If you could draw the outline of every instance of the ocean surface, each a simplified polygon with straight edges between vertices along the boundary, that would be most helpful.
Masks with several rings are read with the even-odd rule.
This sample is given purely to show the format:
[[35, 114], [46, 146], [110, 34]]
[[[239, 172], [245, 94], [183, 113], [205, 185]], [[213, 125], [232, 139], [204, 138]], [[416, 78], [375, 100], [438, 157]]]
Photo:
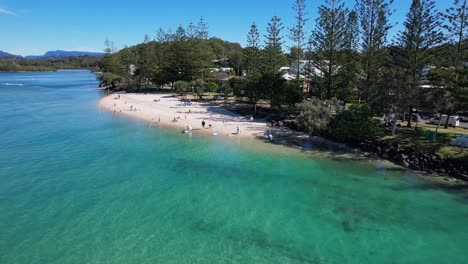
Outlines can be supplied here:
[[94, 74], [86, 71], [61, 71], [48, 73], [0, 73], [0, 263], [260, 263], [468, 263], [468, 189], [460, 187], [442, 187], [411, 172], [379, 161], [347, 160], [295, 150], [258, 141], [198, 135], [188, 135], [158, 127], [149, 127], [144, 123], [100, 110], [97, 103], [104, 93], [96, 90], [97, 82]]

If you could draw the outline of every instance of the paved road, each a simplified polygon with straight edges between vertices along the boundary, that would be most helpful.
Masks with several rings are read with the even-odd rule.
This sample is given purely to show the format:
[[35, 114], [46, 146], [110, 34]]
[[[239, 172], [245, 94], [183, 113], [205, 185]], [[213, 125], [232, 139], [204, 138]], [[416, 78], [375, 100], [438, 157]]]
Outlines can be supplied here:
[[[460, 126], [458, 126], [463, 128], [468, 129], [468, 122], [460, 122]], [[424, 120], [425, 124], [426, 123], [430, 122], [428, 120]], [[441, 125], [443, 125], [442, 123]]]

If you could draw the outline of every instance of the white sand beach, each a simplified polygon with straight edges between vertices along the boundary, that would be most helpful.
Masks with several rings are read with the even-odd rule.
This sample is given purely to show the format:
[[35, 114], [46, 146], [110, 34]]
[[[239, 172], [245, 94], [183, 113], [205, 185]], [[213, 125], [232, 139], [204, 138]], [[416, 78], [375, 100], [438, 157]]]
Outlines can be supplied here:
[[[101, 109], [117, 113], [144, 120], [151, 126], [156, 126], [160, 125], [174, 128], [181, 131], [185, 130], [188, 126], [192, 126], [192, 133], [214, 133], [218, 136], [236, 136], [256, 138], [259, 137], [264, 137], [268, 128], [265, 120], [251, 120], [214, 104], [206, 103], [191, 102], [191, 105], [184, 105], [182, 100], [169, 94], [142, 94], [122, 93], [120, 94], [112, 94], [101, 99], [99, 103]], [[205, 128], [202, 127], [202, 121], [205, 121]], [[240, 133], [236, 134], [238, 126]]]

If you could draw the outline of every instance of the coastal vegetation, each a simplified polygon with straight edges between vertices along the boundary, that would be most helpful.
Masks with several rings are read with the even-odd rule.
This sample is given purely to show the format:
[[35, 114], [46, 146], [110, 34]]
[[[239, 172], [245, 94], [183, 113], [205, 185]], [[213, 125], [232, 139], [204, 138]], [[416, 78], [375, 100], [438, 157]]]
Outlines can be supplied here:
[[58, 69], [88, 69], [94, 71], [99, 71], [98, 62], [100, 59], [99, 57], [91, 56], [77, 56], [73, 57], [58, 58], [42, 59], [34, 59], [34, 60], [16, 57], [10, 57], [0, 58], [0, 72], [7, 72], [30, 71], [54, 71]]
[[[178, 27], [175, 31], [159, 29], [153, 39], [146, 35], [142, 43], [118, 51], [111, 41], [106, 40], [106, 54], [98, 63], [102, 70], [101, 85], [110, 89], [145, 91], [152, 88], [170, 87], [174, 91], [180, 93], [191, 93], [202, 99], [205, 92], [218, 92], [226, 101], [229, 97], [251, 103], [252, 111], [243, 114], [259, 117], [258, 106], [281, 116], [295, 116], [291, 126], [312, 135], [321, 135], [340, 141], [354, 143], [377, 136], [384, 137], [389, 133], [394, 138], [399, 126], [415, 127], [412, 118], [397, 121], [399, 117], [412, 116], [414, 112], [427, 116], [438, 114], [453, 115], [456, 111], [468, 109], [467, 24], [466, 13], [468, 9], [466, 1], [454, 0], [452, 9], [437, 11], [433, 0], [413, 0], [402, 29], [391, 40], [387, 35], [394, 26], [389, 19], [394, 9], [392, 0], [357, 0], [354, 8], [347, 7], [342, 0], [324, 0], [318, 9], [318, 16], [313, 22], [309, 18], [306, 1], [294, 0], [292, 7], [295, 13], [294, 25], [285, 28], [280, 17], [275, 16], [271, 18], [263, 36], [255, 21], [247, 31], [247, 45], [243, 47], [236, 43], [231, 43], [209, 35], [207, 24], [202, 17], [197, 23]], [[392, 127], [388, 129], [380, 128], [378, 118], [383, 116]], [[291, 41], [289, 51], [285, 47], [286, 37]], [[441, 125], [448, 129], [448, 117], [447, 122]]]

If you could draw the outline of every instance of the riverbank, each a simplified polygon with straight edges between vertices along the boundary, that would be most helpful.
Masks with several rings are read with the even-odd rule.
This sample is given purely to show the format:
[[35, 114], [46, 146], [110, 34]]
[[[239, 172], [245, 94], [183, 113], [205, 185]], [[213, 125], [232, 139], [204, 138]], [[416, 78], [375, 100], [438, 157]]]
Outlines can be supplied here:
[[[150, 126], [155, 126], [160, 125], [173, 128], [182, 131], [186, 130], [189, 125], [192, 129], [192, 133], [205, 133], [218, 136], [260, 138], [266, 138], [266, 133], [269, 128], [265, 120], [252, 120], [218, 106], [208, 103], [192, 102], [190, 98], [183, 100], [170, 94], [139, 94], [125, 93], [115, 94], [115, 93], [100, 99], [99, 104], [100, 108], [105, 110], [144, 120]], [[201, 125], [204, 120], [205, 126]]]

